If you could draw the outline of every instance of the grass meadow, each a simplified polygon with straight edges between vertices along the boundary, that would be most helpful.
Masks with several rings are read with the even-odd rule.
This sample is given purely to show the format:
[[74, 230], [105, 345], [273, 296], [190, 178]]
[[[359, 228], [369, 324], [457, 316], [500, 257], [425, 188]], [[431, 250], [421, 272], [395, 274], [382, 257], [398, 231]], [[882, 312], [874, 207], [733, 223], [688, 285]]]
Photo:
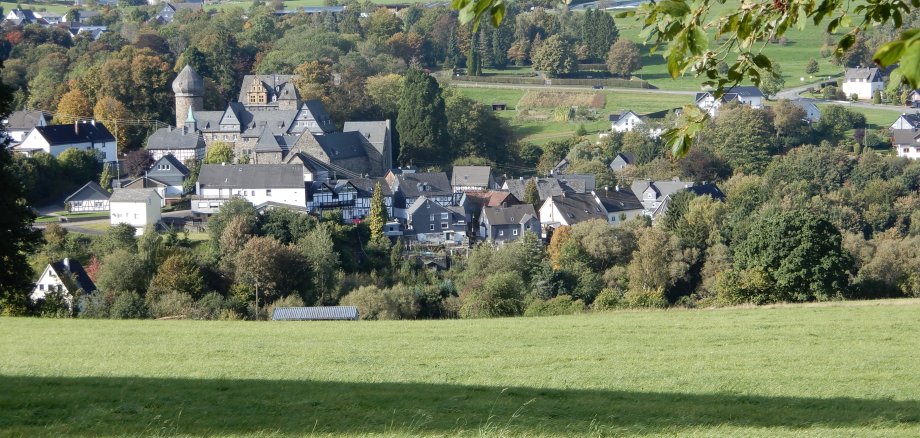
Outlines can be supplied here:
[[626, 311], [561, 317], [478, 320], [363, 322], [235, 322], [0, 319], [0, 436], [305, 436], [610, 436], [614, 435], [685, 436], [920, 436], [920, 339], [916, 336], [920, 313], [920, 299], [712, 310]]

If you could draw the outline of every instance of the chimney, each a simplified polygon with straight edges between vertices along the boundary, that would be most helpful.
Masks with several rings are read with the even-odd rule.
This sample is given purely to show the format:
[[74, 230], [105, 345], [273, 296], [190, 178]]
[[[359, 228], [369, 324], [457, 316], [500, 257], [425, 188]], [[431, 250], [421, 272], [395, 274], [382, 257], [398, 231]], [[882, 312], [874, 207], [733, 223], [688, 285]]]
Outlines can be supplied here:
[[91, 124], [94, 128], [96, 124], [96, 123], [95, 119], [93, 119], [91, 120]]
[[620, 187], [618, 183], [615, 187], [615, 189], [618, 193], [620, 191]]
[[76, 120], [74, 122], [74, 130], [75, 134], [79, 134], [79, 122], [80, 121]]
[[70, 273], [70, 265], [69, 258], [64, 258], [62, 262], [63, 265], [68, 273]]

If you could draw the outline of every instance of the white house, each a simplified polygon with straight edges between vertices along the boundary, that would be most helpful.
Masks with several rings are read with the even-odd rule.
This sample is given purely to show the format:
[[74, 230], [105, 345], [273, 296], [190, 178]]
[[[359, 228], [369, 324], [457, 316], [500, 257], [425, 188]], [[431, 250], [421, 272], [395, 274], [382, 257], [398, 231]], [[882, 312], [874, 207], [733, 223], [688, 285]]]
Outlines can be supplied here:
[[905, 113], [900, 116], [890, 127], [891, 130], [908, 129], [920, 129], [920, 112], [916, 113]]
[[68, 212], [94, 212], [109, 211], [109, 202], [110, 194], [94, 181], [90, 181], [65, 199], [67, 206]]
[[816, 122], [820, 120], [821, 114], [820, 109], [813, 103], [803, 99], [797, 99], [790, 101], [792, 104], [797, 106], [802, 109], [805, 113], [805, 120], [809, 122]]
[[42, 111], [35, 110], [31, 111], [27, 110], [12, 112], [3, 122], [6, 129], [6, 134], [10, 139], [12, 145], [16, 145], [22, 142], [28, 133], [37, 126], [47, 126], [51, 119], [50, 115]]
[[764, 96], [762, 92], [757, 87], [751, 86], [735, 86], [725, 91], [722, 97], [718, 99], [710, 92], [701, 92], [696, 94], [696, 105], [701, 109], [714, 117], [716, 116], [720, 107], [725, 104], [731, 102], [736, 101], [741, 104], [749, 105], [753, 108], [758, 109], [762, 108]]
[[113, 134], [100, 122], [93, 120], [78, 122], [73, 124], [38, 126], [34, 127], [19, 145], [14, 147], [14, 151], [28, 155], [41, 151], [48, 153], [56, 157], [66, 150], [73, 148], [98, 151], [101, 160], [105, 162], [117, 161], [117, 141]]
[[545, 238], [547, 230], [561, 226], [570, 226], [580, 222], [591, 220], [608, 220], [607, 213], [592, 193], [565, 193], [549, 197], [542, 204], [539, 211], [540, 223]]
[[497, 188], [492, 175], [490, 166], [455, 166], [453, 167], [451, 184], [455, 193], [459, 194], [471, 190], [487, 190]]
[[920, 159], [920, 128], [914, 129], [897, 129], [891, 130], [891, 136], [892, 144], [897, 154], [897, 156], [912, 159]]
[[637, 114], [630, 110], [626, 110], [619, 114], [612, 114], [608, 117], [611, 123], [611, 131], [620, 133], [632, 131], [640, 125], [644, 123]]
[[141, 235], [147, 225], [160, 223], [161, 217], [161, 209], [162, 199], [155, 189], [129, 189], [115, 189], [109, 200], [110, 212], [110, 221], [113, 226], [118, 224], [125, 223], [135, 227], [137, 235]]
[[259, 205], [270, 202], [298, 207], [303, 209], [307, 208], [307, 200], [303, 166], [296, 164], [242, 164], [240, 165], [202, 165], [196, 185], [196, 196], [192, 197], [191, 208], [193, 213], [210, 215], [217, 212], [222, 204], [233, 197], [242, 197], [254, 205]]
[[49, 264], [36, 282], [30, 297], [33, 302], [45, 299], [46, 295], [53, 292], [58, 292], [69, 306], [73, 305], [73, 296], [79, 289], [86, 293], [95, 291], [96, 287], [92, 281], [78, 261], [65, 258], [63, 260]]
[[884, 87], [884, 81], [881, 73], [878, 68], [847, 68], [845, 72], [844, 79], [841, 88], [843, 92], [848, 98], [855, 93], [859, 99], [867, 100], [871, 98], [876, 90], [882, 90]]

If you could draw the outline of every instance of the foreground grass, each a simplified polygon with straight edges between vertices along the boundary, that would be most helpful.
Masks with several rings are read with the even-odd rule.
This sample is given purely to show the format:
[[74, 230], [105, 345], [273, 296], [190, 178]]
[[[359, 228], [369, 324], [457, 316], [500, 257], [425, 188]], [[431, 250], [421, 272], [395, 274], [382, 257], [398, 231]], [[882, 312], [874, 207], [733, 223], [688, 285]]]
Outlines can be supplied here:
[[442, 321], [309, 323], [0, 319], [0, 436], [111, 435], [264, 436], [337, 435], [439, 436], [456, 435], [594, 436], [599, 435], [812, 436], [915, 436], [920, 434], [920, 340], [916, 335], [920, 300], [841, 305], [687, 311], [621, 312], [550, 318]]

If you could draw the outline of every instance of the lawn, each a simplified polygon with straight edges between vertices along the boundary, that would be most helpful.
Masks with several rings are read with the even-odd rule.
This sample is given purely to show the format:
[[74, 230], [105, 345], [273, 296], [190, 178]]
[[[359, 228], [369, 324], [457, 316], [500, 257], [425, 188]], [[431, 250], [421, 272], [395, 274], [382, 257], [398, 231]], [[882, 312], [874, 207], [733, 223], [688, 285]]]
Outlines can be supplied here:
[[392, 436], [600, 436], [623, 435], [668, 436], [920, 436], [920, 338], [916, 337], [920, 300], [710, 310], [628, 311], [564, 317], [434, 321], [310, 323], [0, 319], [0, 436], [118, 435], [245, 436], [357, 435]]
[[59, 222], [61, 217], [65, 217], [69, 219], [100, 219], [109, 217], [109, 211], [99, 212], [75, 213], [69, 213], [65, 211], [54, 212], [55, 216], [49, 215], [38, 216], [35, 223], [40, 223]]
[[[214, 2], [204, 5], [205, 9], [218, 9], [230, 7], [239, 7], [247, 9], [251, 6], [252, 2], [240, 1], [223, 1], [221, 2]], [[322, 0], [286, 0], [283, 2], [286, 9], [291, 9], [308, 6], [324, 6], [327, 4]], [[423, 0], [402, 0], [398, 1], [394, 0], [370, 0], [371, 3], [383, 5], [392, 4], [418, 3]]]
[[[852, 106], [845, 104], [840, 104], [855, 112], [864, 114], [869, 127], [874, 129], [879, 128], [886, 128], [891, 126], [906, 109], [881, 107], [875, 108], [867, 108]], [[817, 106], [821, 109], [834, 103], [817, 103]]]
[[4, 12], [4, 15], [11, 10], [16, 8], [18, 3], [23, 9], [31, 9], [34, 11], [46, 11], [61, 14], [66, 14], [72, 7], [72, 3], [67, 4], [63, 3], [44, 3], [18, 2], [5, 2], [0, 2]]

